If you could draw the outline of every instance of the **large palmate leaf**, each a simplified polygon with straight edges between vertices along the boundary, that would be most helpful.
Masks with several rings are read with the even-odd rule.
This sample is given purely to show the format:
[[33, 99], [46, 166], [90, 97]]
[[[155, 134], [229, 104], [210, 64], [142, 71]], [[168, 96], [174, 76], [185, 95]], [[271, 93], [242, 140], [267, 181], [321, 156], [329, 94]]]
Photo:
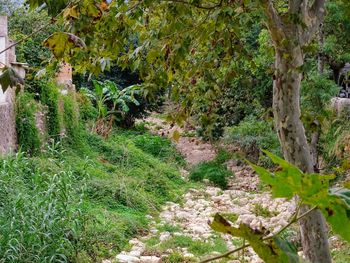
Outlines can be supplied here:
[[225, 219], [220, 215], [216, 214], [213, 221], [210, 226], [216, 231], [234, 236], [243, 238], [248, 241], [250, 245], [259, 256], [264, 262], [279, 263], [299, 262], [299, 259], [296, 253], [295, 253], [280, 239], [274, 238], [268, 239], [264, 239], [265, 233], [255, 230], [244, 224], [240, 224], [238, 228], [231, 226], [230, 222]]
[[62, 58], [66, 52], [67, 52], [76, 47], [85, 47], [85, 43], [78, 37], [73, 34], [69, 33], [61, 32], [56, 32], [50, 36], [44, 41], [44, 45], [50, 49], [53, 53], [56, 58]]
[[302, 203], [319, 208], [325, 216], [326, 220], [332, 227], [333, 231], [343, 237], [345, 240], [350, 241], [350, 227], [344, 227], [346, 226], [350, 226], [350, 190], [345, 188], [340, 188], [330, 189], [329, 184], [330, 180], [334, 179], [334, 175], [308, 174], [302, 172], [295, 166], [269, 152], [265, 151], [274, 163], [281, 167], [272, 173], [264, 168], [252, 164], [252, 166], [256, 172], [260, 175], [261, 180], [270, 186], [274, 197], [290, 198], [297, 195]]
[[10, 87], [15, 87], [19, 85], [19, 84], [24, 85], [24, 81], [13, 68], [9, 67], [7, 67], [3, 69], [3, 71], [0, 76], [0, 84], [3, 91], [4, 92]]

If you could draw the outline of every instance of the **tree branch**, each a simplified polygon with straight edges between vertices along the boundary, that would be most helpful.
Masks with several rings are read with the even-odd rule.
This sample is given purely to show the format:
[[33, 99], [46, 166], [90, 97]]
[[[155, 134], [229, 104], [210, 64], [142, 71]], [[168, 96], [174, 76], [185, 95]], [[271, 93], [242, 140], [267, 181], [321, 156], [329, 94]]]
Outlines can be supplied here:
[[190, 5], [195, 7], [201, 9], [209, 10], [217, 8], [221, 6], [222, 6], [223, 2], [223, 0], [220, 0], [220, 2], [214, 5], [210, 6], [205, 6], [193, 3], [188, 2], [184, 0], [161, 0], [164, 1], [177, 3], [181, 3], [186, 5]]
[[272, 1], [270, 0], [260, 0], [260, 2], [264, 10], [265, 14], [267, 17], [267, 25], [268, 27], [273, 41], [277, 43], [282, 41], [285, 37], [284, 31], [285, 27], [282, 21], [282, 20], [274, 6]]
[[325, 4], [326, 0], [315, 0], [313, 4], [307, 11], [307, 12], [304, 17], [304, 22], [306, 26], [306, 28], [302, 34], [302, 45], [306, 45], [310, 43], [317, 31], [319, 30], [320, 24], [322, 24], [325, 14]]
[[58, 17], [73, 3], [73, 1], [69, 1], [69, 2], [65, 8], [61, 10], [62, 11], [58, 14], [47, 23], [40, 27], [39, 28], [28, 35], [19, 40], [5, 48], [6, 49], [1, 50], [0, 53], [1, 54], [21, 43], [27, 40], [47, 27]]
[[[279, 235], [291, 225], [296, 222], [297, 222], [304, 217], [316, 209], [317, 209], [317, 206], [315, 206], [310, 209], [304, 213], [302, 215], [298, 216], [301, 205], [302, 204], [299, 204], [294, 214], [291, 218], [289, 223], [282, 228], [277, 232], [274, 234], [270, 236], [265, 236], [262, 240], [266, 241], [267, 240], [271, 239]], [[244, 249], [250, 246], [250, 244], [246, 244], [239, 247], [237, 248], [227, 252], [221, 255], [216, 256], [199, 262], [201, 263], [205, 263], [213, 261], [219, 259], [227, 257], [232, 254], [239, 251]]]

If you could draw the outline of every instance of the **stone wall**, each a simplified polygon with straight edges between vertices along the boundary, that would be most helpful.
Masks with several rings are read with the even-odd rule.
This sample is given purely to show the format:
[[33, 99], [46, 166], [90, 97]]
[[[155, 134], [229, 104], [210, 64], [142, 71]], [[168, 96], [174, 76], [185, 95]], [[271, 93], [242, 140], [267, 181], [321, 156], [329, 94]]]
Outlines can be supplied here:
[[[15, 114], [15, 92], [13, 88], [8, 88], [4, 93], [0, 85], [0, 155], [8, 154], [15, 151], [17, 147], [16, 119]], [[15, 47], [12, 48], [1, 54], [0, 55], [0, 75], [2, 71], [4, 66], [4, 65], [11, 66], [24, 78], [25, 74], [25, 70], [26, 64], [16, 63]], [[0, 16], [0, 51], [4, 50], [5, 48], [9, 46], [13, 43], [8, 37], [8, 22], [6, 16]]]
[[16, 131], [15, 114], [14, 101], [15, 95], [13, 90], [9, 89], [6, 93], [7, 94], [5, 102], [0, 102], [0, 155], [8, 154], [15, 151], [17, 147], [17, 138]]

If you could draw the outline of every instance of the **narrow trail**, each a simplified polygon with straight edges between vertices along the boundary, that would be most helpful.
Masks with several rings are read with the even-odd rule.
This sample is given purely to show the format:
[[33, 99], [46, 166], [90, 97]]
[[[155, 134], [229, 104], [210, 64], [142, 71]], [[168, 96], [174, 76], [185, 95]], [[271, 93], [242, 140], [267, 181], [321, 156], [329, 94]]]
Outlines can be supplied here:
[[[234, 172], [235, 176], [229, 179], [229, 189], [225, 190], [207, 185], [201, 189], [190, 189], [183, 197], [183, 202], [180, 204], [168, 202], [163, 207], [158, 219], [151, 218], [151, 227], [149, 235], [129, 240], [130, 247], [127, 251], [123, 251], [112, 260], [104, 260], [103, 263], [118, 262], [122, 263], [127, 262], [153, 263], [166, 262], [198, 262], [203, 259], [217, 255], [242, 245], [242, 240], [231, 236], [215, 233], [208, 225], [217, 211], [223, 214], [237, 224], [243, 222], [255, 229], [268, 229], [273, 233], [284, 227], [296, 208], [294, 204], [283, 199], [272, 199], [269, 193], [259, 190], [259, 178], [249, 167], [241, 166], [234, 160], [229, 160], [226, 167]], [[216, 155], [216, 151], [213, 145], [203, 142], [196, 138], [183, 136], [176, 144], [177, 149], [183, 155], [190, 166], [214, 159]], [[171, 126], [161, 120], [151, 116], [146, 121], [149, 128], [157, 134], [170, 137], [174, 131], [180, 128]], [[223, 259], [215, 262], [229, 262], [233, 263], [244, 262], [258, 263], [263, 262], [254, 252], [251, 248], [247, 248], [244, 252], [233, 256], [229, 259]], [[187, 176], [188, 172], [183, 170], [183, 177]], [[205, 249], [202, 252], [200, 246]]]

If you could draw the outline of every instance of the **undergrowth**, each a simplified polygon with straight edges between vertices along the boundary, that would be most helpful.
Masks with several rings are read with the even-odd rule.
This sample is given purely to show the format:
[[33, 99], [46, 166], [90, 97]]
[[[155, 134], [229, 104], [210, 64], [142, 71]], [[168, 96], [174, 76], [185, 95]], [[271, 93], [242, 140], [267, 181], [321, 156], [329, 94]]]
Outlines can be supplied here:
[[267, 150], [277, 155], [281, 155], [280, 144], [276, 133], [273, 128], [273, 124], [265, 120], [259, 120], [254, 117], [248, 117], [241, 121], [238, 125], [230, 127], [226, 129], [224, 138], [227, 143], [232, 143], [240, 147], [246, 158], [251, 161], [263, 166], [269, 167], [273, 166], [272, 162], [263, 154], [262, 154], [261, 150]]
[[39, 132], [36, 126], [35, 114], [38, 110], [38, 106], [34, 99], [34, 98], [31, 94], [24, 92], [26, 93], [21, 93], [17, 96], [16, 101], [16, 127], [18, 143], [23, 151], [31, 155], [37, 153], [40, 147], [41, 142]]
[[202, 181], [205, 179], [207, 179], [216, 186], [221, 187], [219, 188], [226, 189], [228, 186], [228, 177], [235, 176], [232, 172], [227, 169], [225, 162], [230, 159], [230, 155], [227, 151], [220, 150], [217, 156], [213, 161], [205, 162], [199, 164], [193, 167], [190, 172], [189, 178], [194, 181]]
[[[135, 142], [135, 131], [116, 131], [107, 141], [86, 132], [80, 139], [84, 145], [78, 148], [64, 143], [48, 145], [43, 153], [34, 157], [26, 157], [21, 154], [1, 160], [0, 179], [0, 229], [0, 262], [98, 262], [115, 254], [122, 249], [133, 236], [147, 232], [147, 214], [156, 214], [165, 201], [176, 201], [186, 189], [177, 167], [179, 163], [173, 157], [172, 143], [162, 142], [161, 155], [147, 153], [151, 146], [147, 146], [148, 139], [139, 148]], [[137, 131], [139, 136], [153, 138], [142, 131]]]

